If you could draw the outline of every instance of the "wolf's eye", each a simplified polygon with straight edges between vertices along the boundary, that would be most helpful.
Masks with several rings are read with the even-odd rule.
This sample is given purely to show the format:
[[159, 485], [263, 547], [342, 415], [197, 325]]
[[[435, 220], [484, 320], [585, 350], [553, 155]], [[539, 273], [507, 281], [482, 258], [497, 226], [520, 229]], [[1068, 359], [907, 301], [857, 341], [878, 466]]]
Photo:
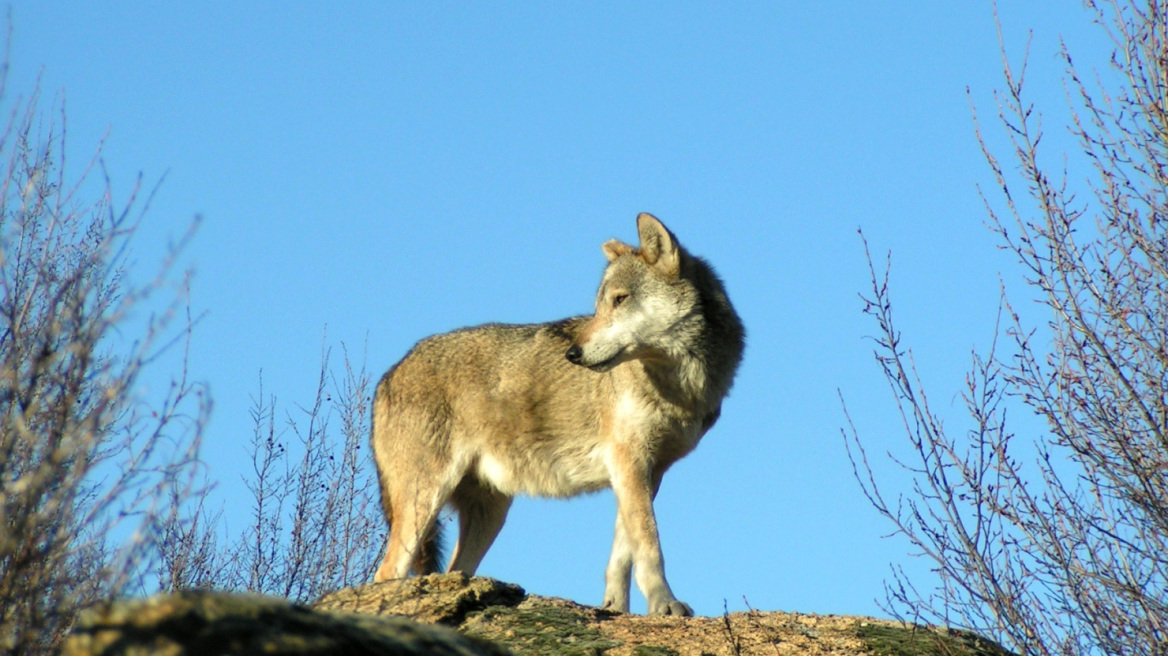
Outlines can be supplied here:
[[629, 297], [629, 293], [620, 293], [613, 296], [612, 301], [612, 307], [614, 308], [618, 307], [624, 303]]

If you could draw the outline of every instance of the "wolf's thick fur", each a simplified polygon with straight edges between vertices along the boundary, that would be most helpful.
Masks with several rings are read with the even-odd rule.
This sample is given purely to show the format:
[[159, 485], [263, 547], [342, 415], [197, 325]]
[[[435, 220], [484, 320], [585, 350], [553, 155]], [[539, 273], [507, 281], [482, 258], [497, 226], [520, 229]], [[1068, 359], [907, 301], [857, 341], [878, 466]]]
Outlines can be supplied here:
[[666, 580], [652, 502], [667, 468], [692, 450], [719, 416], [721, 403], [730, 388], [744, 348], [744, 329], [715, 273], [702, 259], [688, 254], [655, 216], [638, 216], [639, 248], [613, 240], [602, 245], [608, 263], [596, 300], [596, 314], [539, 325], [483, 325], [424, 339], [381, 379], [374, 397], [371, 440], [391, 532], [387, 552], [374, 580], [395, 579], [434, 566], [428, 545], [439, 510], [449, 502], [458, 512], [461, 530], [447, 570], [473, 574], [502, 526], [514, 494], [565, 497], [612, 487], [618, 507], [613, 547], [606, 573], [604, 607], [628, 612], [631, 570], [652, 614], [693, 614], [689, 606], [675, 598]]

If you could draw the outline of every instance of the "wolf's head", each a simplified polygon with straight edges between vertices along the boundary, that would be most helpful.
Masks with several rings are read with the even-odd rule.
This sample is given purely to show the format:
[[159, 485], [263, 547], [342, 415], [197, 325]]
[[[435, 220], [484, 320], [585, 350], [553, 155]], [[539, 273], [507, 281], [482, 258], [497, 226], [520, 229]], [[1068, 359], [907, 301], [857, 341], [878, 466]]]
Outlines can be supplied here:
[[594, 315], [580, 331], [566, 353], [567, 360], [598, 371], [606, 371], [626, 361], [634, 359], [666, 359], [692, 345], [692, 340], [701, 330], [700, 294], [684, 272], [692, 260], [668, 229], [654, 216], [642, 212], [637, 220], [640, 245], [635, 247], [617, 240], [609, 240], [602, 247], [608, 262], [596, 299]]

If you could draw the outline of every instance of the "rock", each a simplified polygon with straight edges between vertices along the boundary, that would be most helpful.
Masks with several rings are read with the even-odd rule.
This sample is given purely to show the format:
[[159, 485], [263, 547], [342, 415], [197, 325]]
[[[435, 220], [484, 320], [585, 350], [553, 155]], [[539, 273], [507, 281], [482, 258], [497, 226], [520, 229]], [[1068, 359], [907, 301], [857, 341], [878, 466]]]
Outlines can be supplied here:
[[324, 597], [313, 604], [314, 608], [383, 615], [400, 615], [422, 622], [459, 626], [470, 612], [480, 611], [492, 606], [516, 606], [526, 597], [524, 590], [516, 585], [484, 577], [469, 577], [461, 572], [447, 574], [437, 574], [365, 585], [342, 590]]
[[469, 636], [498, 643], [518, 655], [541, 654], [626, 656], [700, 656], [704, 654], [753, 654], [869, 656], [873, 653], [960, 656], [1010, 656], [1000, 646], [971, 634], [871, 618], [756, 611], [729, 613], [715, 617], [647, 617], [612, 612], [564, 600], [524, 594], [520, 587], [483, 577], [471, 578], [455, 573], [367, 585], [337, 592], [319, 600], [315, 607], [402, 616], [452, 626]]
[[528, 595], [518, 586], [486, 578], [449, 574], [364, 585], [327, 595], [309, 607], [274, 598], [209, 592], [193, 592], [104, 605], [85, 612], [62, 650], [67, 656], [159, 653], [166, 654], [424, 654], [547, 654], [590, 656], [701, 656], [705, 654], [732, 654], [867, 656], [874, 654], [926, 656], [1012, 656], [996, 644], [970, 633], [869, 618], [756, 611], [729, 613], [714, 617], [646, 617], [612, 612], [559, 599]]
[[402, 618], [318, 610], [272, 597], [211, 592], [189, 592], [104, 604], [84, 611], [60, 652], [65, 656], [101, 656], [148, 654], [201, 655], [261, 653], [275, 655], [362, 655], [385, 654], [403, 655], [498, 656], [507, 652], [485, 641], [469, 638], [449, 628], [418, 623]]

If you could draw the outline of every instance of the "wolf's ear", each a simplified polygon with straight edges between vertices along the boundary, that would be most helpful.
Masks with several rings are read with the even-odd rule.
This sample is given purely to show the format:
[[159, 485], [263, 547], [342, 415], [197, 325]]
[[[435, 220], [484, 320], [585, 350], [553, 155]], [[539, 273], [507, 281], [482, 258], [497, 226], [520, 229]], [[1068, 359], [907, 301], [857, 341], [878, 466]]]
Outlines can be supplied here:
[[641, 257], [646, 263], [667, 275], [676, 276], [680, 270], [680, 256], [678, 243], [672, 234], [657, 218], [647, 213], [641, 213], [638, 217], [637, 221], [640, 244], [639, 252]]
[[612, 239], [602, 244], [602, 249], [609, 262], [614, 261], [622, 255], [634, 252], [635, 248], [628, 244], [622, 242], [616, 239]]

